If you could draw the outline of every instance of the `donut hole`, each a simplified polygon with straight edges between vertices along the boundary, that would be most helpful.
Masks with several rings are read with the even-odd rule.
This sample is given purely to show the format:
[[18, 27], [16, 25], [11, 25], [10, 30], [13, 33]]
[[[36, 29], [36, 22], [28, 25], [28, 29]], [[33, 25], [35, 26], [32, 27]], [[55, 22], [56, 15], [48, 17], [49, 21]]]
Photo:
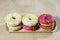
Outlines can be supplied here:
[[29, 20], [32, 20], [30, 17]]
[[47, 17], [44, 18], [47, 19]]
[[14, 17], [12, 17], [12, 19], [17, 19]]

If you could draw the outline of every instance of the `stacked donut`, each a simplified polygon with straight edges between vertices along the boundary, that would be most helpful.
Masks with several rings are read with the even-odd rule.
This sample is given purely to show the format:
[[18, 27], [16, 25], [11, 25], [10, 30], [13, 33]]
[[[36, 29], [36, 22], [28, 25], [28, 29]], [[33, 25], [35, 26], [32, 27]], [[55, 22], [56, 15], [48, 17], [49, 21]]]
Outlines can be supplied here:
[[30, 31], [34, 31], [38, 29], [41, 29], [43, 31], [51, 31], [55, 29], [56, 23], [53, 16], [49, 14], [43, 14], [38, 17], [37, 15], [31, 13], [27, 14], [26, 14], [22, 16], [20, 14], [16, 13], [12, 13], [8, 14], [5, 18], [5, 21], [7, 25], [7, 27], [9, 30], [10, 31], [16, 31], [22, 29]]
[[38, 26], [36, 26], [38, 22], [38, 18], [37, 15], [33, 14], [27, 14], [23, 16], [22, 21], [23, 25], [23, 29], [27, 30], [32, 31], [38, 28], [36, 27]]
[[12, 13], [8, 14], [5, 18], [5, 21], [7, 25], [7, 27], [9, 30], [10, 31], [16, 31], [21, 29], [21, 24], [22, 16], [21, 18], [20, 14], [16, 13]]
[[38, 19], [39, 21], [40, 26], [39, 26], [42, 31], [51, 31], [55, 29], [56, 23], [53, 16], [49, 14], [44, 14], [40, 15]]

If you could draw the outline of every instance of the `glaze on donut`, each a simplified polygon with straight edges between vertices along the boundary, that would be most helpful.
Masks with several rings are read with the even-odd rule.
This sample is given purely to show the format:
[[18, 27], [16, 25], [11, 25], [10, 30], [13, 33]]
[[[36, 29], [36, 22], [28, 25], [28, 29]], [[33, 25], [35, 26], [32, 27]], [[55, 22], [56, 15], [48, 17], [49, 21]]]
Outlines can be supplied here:
[[29, 30], [33, 30], [37, 27], [34, 26], [37, 25], [38, 21], [38, 19], [37, 15], [33, 14], [27, 14], [23, 16], [22, 21], [23, 25], [23, 29]]
[[21, 24], [22, 18], [21, 20], [22, 17], [17, 13], [10, 13], [12, 14], [8, 14], [5, 18], [5, 21], [8, 29], [12, 31], [14, 31], [20, 29], [21, 29]]
[[45, 32], [45, 30], [48, 31], [53, 31], [55, 29], [56, 25], [56, 21], [53, 21], [50, 26], [48, 26], [40, 25], [40, 29], [41, 27]]
[[31, 26], [35, 26], [38, 22], [38, 17], [34, 14], [27, 14], [23, 16], [22, 20], [23, 24], [31, 27]]
[[5, 22], [9, 25], [12, 26], [16, 26], [20, 24], [21, 23], [21, 19], [22, 17], [17, 13], [10, 13], [12, 14], [8, 14], [5, 18]]
[[54, 21], [53, 15], [52, 17], [50, 14], [41, 14], [43, 15], [39, 16], [38, 21], [39, 19], [39, 22], [41, 25], [50, 26], [50, 23]]
[[25, 25], [23, 25], [23, 29], [28, 30], [33, 30], [33, 28]]

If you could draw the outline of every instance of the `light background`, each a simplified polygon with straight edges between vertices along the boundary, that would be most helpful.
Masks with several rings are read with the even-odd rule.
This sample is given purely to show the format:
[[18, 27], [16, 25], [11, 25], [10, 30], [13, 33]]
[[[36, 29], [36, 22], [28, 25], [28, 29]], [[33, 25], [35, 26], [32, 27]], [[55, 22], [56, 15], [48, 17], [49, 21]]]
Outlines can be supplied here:
[[[60, 0], [0, 0], [0, 40], [60, 40]], [[57, 28], [58, 30], [54, 33], [11, 33], [7, 32], [5, 27], [4, 18], [7, 13], [11, 13], [12, 12], [16, 12], [21, 14], [19, 15], [23, 15], [29, 12], [31, 12], [37, 14], [38, 16], [42, 14], [43, 13], [48, 13], [52, 14], [55, 18], [57, 22]]]

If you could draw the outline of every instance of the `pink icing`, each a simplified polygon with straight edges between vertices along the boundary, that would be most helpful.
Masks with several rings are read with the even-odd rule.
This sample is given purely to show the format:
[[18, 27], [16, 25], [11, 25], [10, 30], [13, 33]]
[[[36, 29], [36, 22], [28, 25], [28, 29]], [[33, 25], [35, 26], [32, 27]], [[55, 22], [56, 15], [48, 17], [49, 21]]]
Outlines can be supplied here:
[[52, 17], [50, 14], [42, 14], [41, 17], [40, 15], [38, 19], [39, 23], [46, 24], [50, 23], [50, 22], [54, 21], [53, 15]]
[[45, 26], [40, 25], [40, 28], [42, 28], [46, 30], [49, 30], [50, 28], [48, 27], [51, 27], [51, 31], [52, 30], [54, 30], [56, 26], [56, 22], [54, 20], [51, 24], [51, 26]]
[[43, 26], [41, 24], [40, 28], [42, 28], [46, 30], [49, 30], [49, 27]]
[[28, 30], [33, 30], [33, 28], [25, 25], [23, 25], [23, 29]]

